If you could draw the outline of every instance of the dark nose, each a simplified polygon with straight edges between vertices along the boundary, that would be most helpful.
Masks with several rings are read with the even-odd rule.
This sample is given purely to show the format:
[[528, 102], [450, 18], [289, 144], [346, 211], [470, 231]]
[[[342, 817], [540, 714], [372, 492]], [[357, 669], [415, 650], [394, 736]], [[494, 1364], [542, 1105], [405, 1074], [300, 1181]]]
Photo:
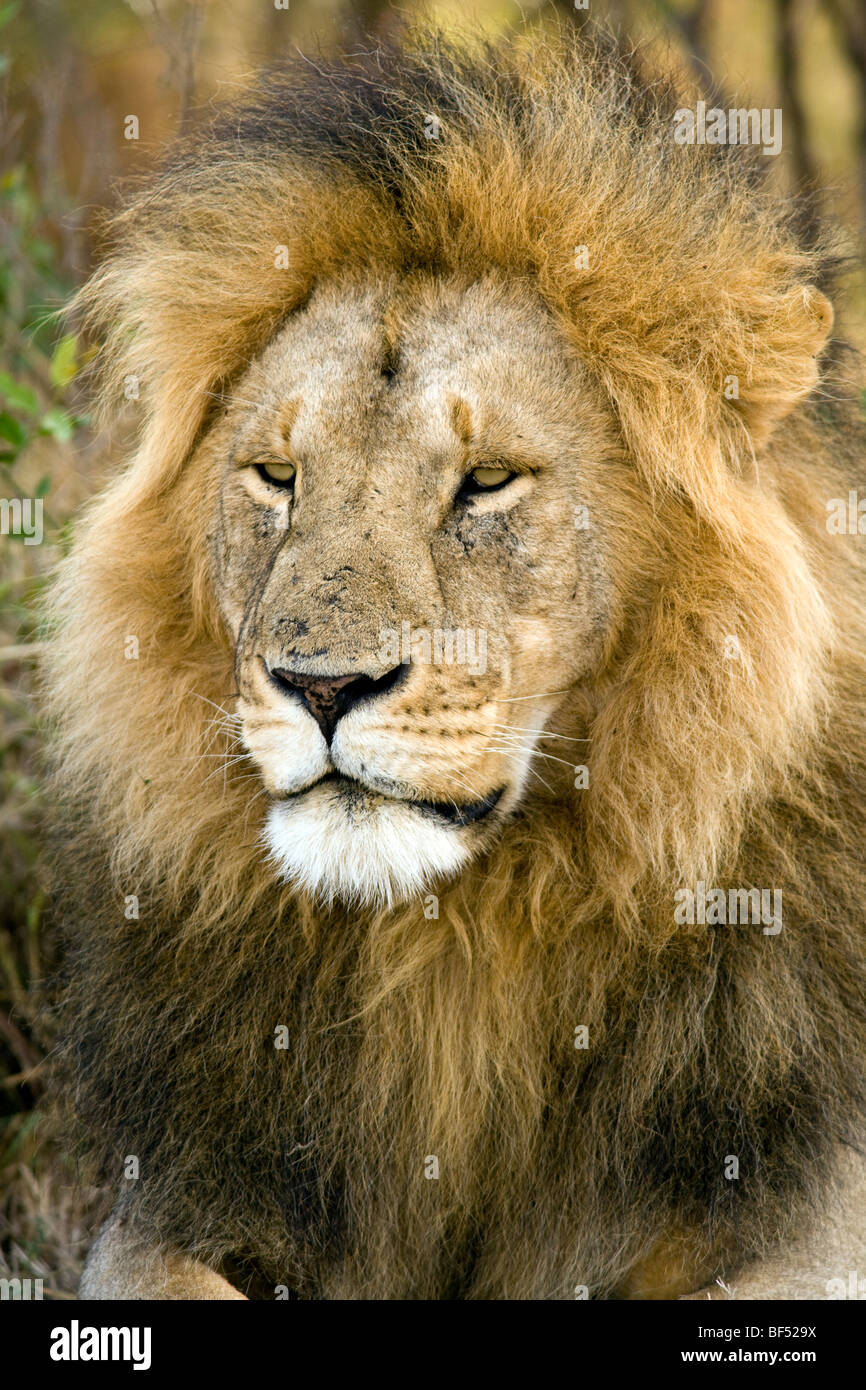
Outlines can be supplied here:
[[327, 743], [331, 742], [338, 721], [363, 699], [384, 694], [400, 683], [407, 673], [408, 666], [402, 663], [378, 678], [356, 673], [330, 677], [307, 675], [284, 668], [268, 668], [272, 679], [285, 693], [298, 695], [320, 727]]

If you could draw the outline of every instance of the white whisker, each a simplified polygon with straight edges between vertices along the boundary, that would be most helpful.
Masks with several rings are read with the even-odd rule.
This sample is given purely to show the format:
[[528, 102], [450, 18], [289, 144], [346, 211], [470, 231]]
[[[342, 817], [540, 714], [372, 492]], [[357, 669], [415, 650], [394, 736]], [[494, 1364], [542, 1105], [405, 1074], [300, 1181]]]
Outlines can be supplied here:
[[[521, 751], [529, 753], [531, 757], [541, 757], [549, 760], [556, 761], [573, 769], [574, 764], [567, 760], [563, 759], [551, 754], [542, 752], [538, 749], [529, 745], [515, 742], [504, 746], [514, 751]], [[501, 747], [496, 747], [491, 744], [490, 751], [500, 752], [505, 750]]]
[[554, 696], [570, 693], [568, 689], [558, 691], [546, 692], [520, 697], [507, 697], [500, 701], [502, 703], [515, 702], [538, 699], [552, 698]]
[[518, 733], [537, 733], [539, 738], [555, 738], [567, 741], [576, 742], [590, 742], [588, 738], [578, 738], [544, 730], [537, 731], [531, 727], [512, 726], [497, 723], [492, 726], [495, 729]]

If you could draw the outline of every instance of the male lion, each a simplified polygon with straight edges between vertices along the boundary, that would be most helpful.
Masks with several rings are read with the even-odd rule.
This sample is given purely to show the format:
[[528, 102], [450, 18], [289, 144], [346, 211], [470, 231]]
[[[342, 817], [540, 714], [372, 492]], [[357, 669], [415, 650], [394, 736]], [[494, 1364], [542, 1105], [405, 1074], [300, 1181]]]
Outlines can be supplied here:
[[858, 418], [828, 340], [827, 249], [804, 244], [764, 184], [761, 149], [676, 143], [673, 99], [607, 46], [579, 39], [455, 52], [428, 36], [349, 61], [288, 66], [174, 155], [151, 187], [114, 221], [114, 247], [82, 295], [102, 342], [104, 402], [142, 396], [140, 448], [88, 511], [55, 589], [47, 700], [54, 730], [63, 912], [69, 945], [65, 1051], [77, 1133], [120, 1202], [89, 1257], [83, 1298], [671, 1298], [724, 1284], [735, 1296], [823, 1298], [864, 1261], [864, 870], [866, 586], [860, 540], [826, 521], [858, 481]]

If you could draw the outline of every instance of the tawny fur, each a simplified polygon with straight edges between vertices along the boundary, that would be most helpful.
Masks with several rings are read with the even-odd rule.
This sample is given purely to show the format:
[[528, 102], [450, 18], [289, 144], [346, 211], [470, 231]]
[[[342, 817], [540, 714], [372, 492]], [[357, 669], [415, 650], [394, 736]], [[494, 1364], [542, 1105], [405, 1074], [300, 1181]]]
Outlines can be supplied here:
[[[141, 448], [90, 509], [55, 588], [47, 692], [56, 767], [60, 887], [69, 945], [66, 1056], [77, 1125], [103, 1178], [116, 1184], [125, 1154], [140, 1159], [135, 1214], [150, 1234], [268, 1296], [282, 1284], [301, 1296], [554, 1298], [627, 1292], [629, 1276], [672, 1238], [688, 1244], [691, 1288], [763, 1252], [821, 1205], [834, 1144], [862, 1144], [864, 1105], [864, 576], [856, 539], [827, 535], [825, 502], [861, 482], [856, 417], [827, 339], [826, 250], [804, 247], [759, 180], [760, 153], [671, 144], [673, 100], [601, 47], [547, 38], [533, 46], [456, 56], [432, 40], [346, 68], [301, 66], [266, 85], [256, 113], [222, 118], [113, 223], [114, 248], [81, 297], [104, 340], [102, 398], [109, 412], [133, 375], [143, 398]], [[528, 798], [497, 844], [441, 894], [438, 920], [416, 903], [379, 914], [321, 910], [277, 881], [257, 843], [265, 806], [254, 781], [215, 783], [201, 751], [222, 746], [210, 723], [232, 690], [232, 653], [211, 592], [205, 532], [209, 505], [185, 465], [212, 422], [215, 405], [316, 282], [347, 269], [377, 276], [419, 267], [474, 277], [494, 270], [533, 285], [611, 406], [642, 501], [624, 504], [620, 544], [642, 579], [623, 594], [623, 619], [587, 698], [575, 702], [571, 735], [588, 738], [589, 788], [555, 804]], [[775, 938], [750, 927], [675, 927], [674, 892], [698, 882], [784, 889], [784, 930]], [[731, 634], [743, 649], [736, 671], [723, 655]], [[139, 635], [140, 660], [124, 661], [125, 636]], [[272, 1047], [277, 1023], [289, 1027], [289, 1051]], [[140, 920], [124, 919], [126, 895], [139, 896]], [[425, 1156], [438, 1156], [439, 1181], [424, 1180]], [[590, 247], [590, 269], [575, 269], [575, 246]], [[588, 1025], [590, 1048], [574, 1049], [576, 1025]], [[429, 115], [441, 117], [440, 139], [423, 137]], [[727, 1154], [739, 1156], [739, 1180], [725, 1179]], [[739, 401], [722, 394], [728, 376], [739, 377]], [[273, 265], [278, 245], [288, 246], [288, 270]]]

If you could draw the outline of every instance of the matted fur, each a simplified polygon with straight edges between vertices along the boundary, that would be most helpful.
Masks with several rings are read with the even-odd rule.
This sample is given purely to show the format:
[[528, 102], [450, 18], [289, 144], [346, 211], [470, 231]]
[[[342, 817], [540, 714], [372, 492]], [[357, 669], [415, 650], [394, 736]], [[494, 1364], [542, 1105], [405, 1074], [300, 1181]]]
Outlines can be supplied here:
[[[582, 1284], [601, 1297], [627, 1288], [630, 1273], [673, 1237], [685, 1241], [692, 1286], [764, 1249], [821, 1197], [833, 1144], [862, 1141], [864, 1102], [864, 580], [856, 543], [826, 534], [825, 501], [856, 485], [854, 420], [838, 380], [813, 404], [828, 315], [816, 288], [827, 257], [802, 245], [761, 183], [758, 152], [672, 145], [672, 99], [602, 46], [548, 38], [526, 48], [454, 53], [425, 38], [342, 65], [299, 62], [189, 145], [113, 224], [114, 248], [81, 297], [104, 339], [102, 399], [109, 412], [134, 375], [144, 402], [138, 453], [87, 512], [53, 594], [54, 634], [47, 677], [60, 821], [58, 872], [70, 946], [67, 1047], [77, 1125], [103, 1178], [117, 1184], [125, 1154], [137, 1155], [142, 1177], [129, 1194], [145, 1230], [265, 1290], [284, 1283], [302, 1296], [563, 1298]], [[589, 788], [557, 806], [526, 801], [495, 847], [441, 894], [438, 920], [416, 903], [378, 914], [321, 910], [280, 883], [257, 845], [265, 805], [253, 780], [215, 781], [202, 751], [223, 746], [210, 721], [232, 692], [232, 653], [210, 589], [205, 533], [208, 508], [184, 469], [225, 391], [319, 278], [364, 267], [482, 274], [491, 268], [531, 281], [611, 402], [646, 505], [628, 511], [620, 544], [646, 553], [645, 577], [591, 690], [576, 700], [572, 735], [588, 738]], [[783, 889], [785, 929], [776, 937], [752, 927], [675, 927], [674, 893], [698, 882]], [[722, 655], [728, 635], [742, 644], [736, 673]], [[575, 269], [575, 245], [591, 247], [590, 270]], [[425, 1155], [439, 1157], [439, 1181], [424, 1180]], [[139, 636], [140, 660], [124, 660], [126, 635]], [[278, 1023], [289, 1027], [289, 1051], [272, 1046]], [[740, 401], [725, 401], [722, 383], [737, 375]], [[140, 898], [140, 920], [123, 916], [128, 894]], [[724, 1178], [727, 1154], [739, 1156], [739, 1180]], [[578, 1024], [589, 1026], [589, 1050], [573, 1047]], [[274, 246], [287, 245], [289, 270], [274, 267]], [[438, 141], [423, 135], [430, 114], [442, 120]]]

